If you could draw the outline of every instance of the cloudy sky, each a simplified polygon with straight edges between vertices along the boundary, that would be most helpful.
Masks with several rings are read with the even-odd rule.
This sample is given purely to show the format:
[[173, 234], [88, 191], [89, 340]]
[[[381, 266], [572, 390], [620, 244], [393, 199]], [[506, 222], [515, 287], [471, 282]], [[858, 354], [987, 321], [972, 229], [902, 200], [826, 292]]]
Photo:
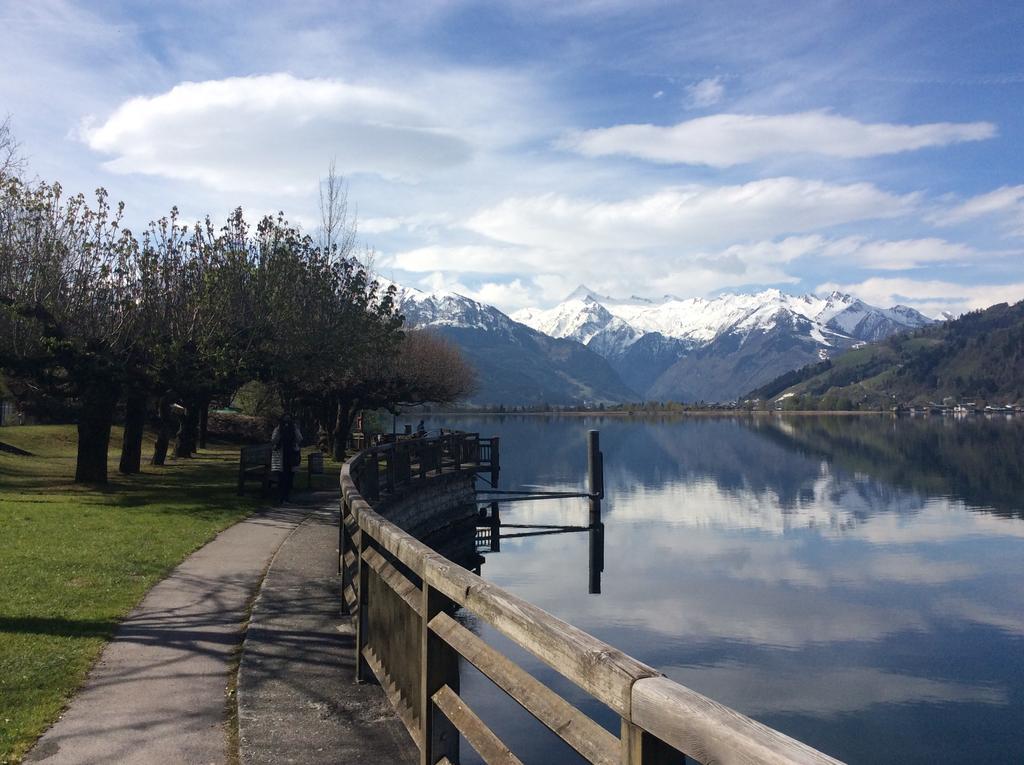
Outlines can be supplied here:
[[580, 283], [610, 295], [697, 296], [774, 286], [794, 293], [844, 289], [876, 304], [908, 303], [931, 314], [1024, 298], [1024, 5], [1018, 2], [669, 2], [586, 0], [575, 2], [256, 2], [67, 3], [51, 0], [0, 0], [0, 116], [8, 112], [34, 173], [83, 192], [101, 185], [126, 204], [135, 227], [178, 206], [186, 218], [221, 217], [240, 204], [253, 217], [279, 209], [311, 231], [316, 226], [318, 182], [333, 158], [348, 181], [362, 242], [375, 249], [380, 273], [410, 286], [453, 289], [508, 309], [555, 303]]

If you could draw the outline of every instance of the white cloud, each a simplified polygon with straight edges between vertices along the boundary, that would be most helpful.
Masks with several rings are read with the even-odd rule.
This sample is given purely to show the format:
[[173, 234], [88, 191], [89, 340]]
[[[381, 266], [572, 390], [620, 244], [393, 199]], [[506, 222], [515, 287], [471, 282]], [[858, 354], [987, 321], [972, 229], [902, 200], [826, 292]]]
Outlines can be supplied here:
[[967, 285], [937, 280], [917, 280], [905, 278], [891, 278], [873, 277], [859, 283], [843, 284], [828, 282], [818, 286], [818, 291], [830, 291], [834, 289], [853, 294], [871, 304], [889, 306], [896, 304], [907, 304], [928, 315], [937, 316], [946, 311], [955, 314], [987, 307], [1000, 302], [1014, 303], [1024, 299], [1024, 282], [990, 285]]
[[486, 282], [475, 288], [468, 286], [456, 279], [452, 279], [443, 272], [437, 271], [419, 279], [418, 286], [427, 292], [442, 291], [454, 292], [486, 304], [494, 306], [507, 313], [511, 313], [519, 309], [533, 304], [535, 290], [519, 278], [506, 283]]
[[517, 273], [544, 269], [550, 264], [550, 254], [541, 251], [507, 247], [498, 247], [487, 245], [458, 245], [454, 246], [431, 245], [397, 253], [389, 258], [392, 267], [408, 271], [419, 272], [439, 270], [460, 273], [470, 272], [489, 273]]
[[767, 669], [730, 662], [708, 666], [667, 668], [667, 675], [688, 686], [697, 688], [721, 703], [741, 708], [750, 715], [793, 714], [823, 718], [858, 712], [879, 704], [934, 704], [969, 703], [1002, 706], [1009, 702], [1008, 693], [1002, 688], [944, 681], [884, 671], [873, 667], [844, 667], [813, 671], [788, 671], [778, 668]]
[[[789, 270], [799, 259], [826, 258], [849, 267], [877, 270], [901, 270], [948, 263], [961, 265], [1007, 252], [980, 252], [970, 246], [937, 238], [878, 240], [856, 235], [835, 239], [816, 233], [785, 234], [791, 231], [815, 231], [833, 225], [896, 215], [915, 209], [916, 196], [894, 196], [867, 184], [843, 186], [780, 177], [738, 186], [667, 188], [649, 196], [615, 202], [599, 202], [550, 194], [507, 200], [472, 216], [465, 225], [472, 232], [490, 237], [491, 243], [435, 244], [400, 251], [386, 259], [392, 267], [414, 273], [442, 271], [452, 274], [532, 275], [528, 282], [536, 292], [533, 306], [559, 300], [580, 281], [609, 294], [627, 294], [696, 296], [727, 288], [794, 284], [800, 280]], [[944, 291], [941, 300], [884, 297], [869, 301], [883, 306], [906, 301], [938, 313], [942, 310], [963, 310], [985, 301], [988, 292], [980, 291], [969, 300], [956, 300], [967, 294], [959, 289]]]
[[973, 197], [949, 210], [934, 215], [931, 220], [939, 225], [953, 225], [988, 216], [1004, 216], [1009, 232], [1017, 236], [1024, 236], [1024, 184], [1015, 186], [1005, 186], [990, 192]]
[[702, 108], [711, 106], [720, 102], [724, 95], [724, 88], [721, 77], [710, 77], [702, 80], [691, 85], [686, 88], [689, 105], [694, 108]]
[[[881, 240], [870, 240], [864, 237], [847, 237], [824, 245], [820, 251], [823, 256], [843, 259], [847, 265], [882, 270], [900, 270], [916, 268], [937, 263], [964, 263], [977, 259], [982, 253], [965, 244], [949, 242], [938, 238], [926, 238], [889, 241]], [[1002, 253], [985, 253], [991, 255], [998, 255]]]
[[358, 220], [358, 229], [361, 234], [377, 234], [388, 233], [401, 230], [412, 232], [421, 231], [448, 225], [451, 221], [451, 216], [445, 213], [437, 214], [423, 214], [404, 216], [386, 216], [362, 219]]
[[667, 127], [645, 124], [629, 124], [572, 133], [559, 142], [561, 146], [591, 157], [622, 155], [663, 163], [677, 163], [726, 167], [787, 154], [817, 154], [841, 158], [858, 158], [892, 154], [924, 148], [992, 138], [996, 133], [996, 126], [988, 122], [905, 125], [886, 123], [864, 123], [823, 110], [784, 115], [718, 114], [699, 118]]
[[462, 164], [472, 157], [473, 145], [440, 122], [427, 105], [401, 92], [325, 79], [299, 79], [286, 73], [179, 84], [161, 95], [130, 99], [99, 125], [83, 127], [83, 137], [91, 149], [113, 155], [106, 167], [118, 173], [141, 173], [195, 181], [219, 190], [245, 191], [250, 190], [305, 191], [316, 182], [332, 156], [343, 174], [370, 173], [392, 178], [416, 178], [425, 173]]
[[653, 247], [689, 249], [808, 231], [854, 221], [895, 217], [908, 213], [916, 203], [915, 195], [894, 196], [868, 183], [837, 185], [819, 181], [783, 177], [761, 180], [734, 186], [688, 186], [667, 188], [650, 195], [613, 202], [568, 197], [554, 193], [532, 197], [508, 199], [471, 217], [465, 225], [471, 230], [499, 241], [562, 252], [585, 251], [642, 250]]

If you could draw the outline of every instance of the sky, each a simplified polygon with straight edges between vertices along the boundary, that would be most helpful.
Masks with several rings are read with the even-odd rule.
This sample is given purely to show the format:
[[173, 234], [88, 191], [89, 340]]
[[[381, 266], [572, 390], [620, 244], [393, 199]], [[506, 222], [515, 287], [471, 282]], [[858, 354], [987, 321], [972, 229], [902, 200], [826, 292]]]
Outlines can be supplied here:
[[378, 273], [410, 287], [453, 290], [507, 310], [556, 304], [579, 284], [616, 297], [704, 296], [774, 287], [793, 293], [847, 291], [875, 305], [908, 304], [932, 316], [1024, 299], [1024, 3], [992, 2], [659, 2], [610, 0], [473, 2], [175, 2], [145, 3], [0, 0], [0, 117], [7, 114], [33, 174], [77, 192], [103, 187], [127, 205], [127, 222], [137, 230], [177, 205], [184, 220], [221, 219], [240, 205], [252, 219], [280, 210], [312, 234], [318, 225], [318, 187], [332, 160], [346, 180], [362, 246], [372, 248]]

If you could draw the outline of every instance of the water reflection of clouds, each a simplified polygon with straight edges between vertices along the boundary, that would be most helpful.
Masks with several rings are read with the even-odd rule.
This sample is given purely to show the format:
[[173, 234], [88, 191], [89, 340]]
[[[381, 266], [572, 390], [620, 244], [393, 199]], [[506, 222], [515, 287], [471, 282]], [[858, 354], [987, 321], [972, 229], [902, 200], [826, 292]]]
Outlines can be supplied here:
[[708, 666], [662, 668], [670, 677], [727, 705], [742, 709], [749, 715], [794, 714], [825, 718], [863, 710], [877, 704], [917, 704], [972, 703], [988, 705], [1005, 705], [1009, 698], [1003, 688], [944, 681], [885, 671], [870, 667], [845, 668], [810, 672], [796, 668], [786, 670], [757, 668], [730, 661]]
[[935, 610], [948, 618], [961, 622], [970, 622], [995, 628], [1024, 638], [1024, 594], [1017, 592], [1016, 602], [1005, 604], [995, 607], [991, 604], [961, 596], [954, 595], [941, 597], [935, 604]]
[[[490, 556], [486, 565], [488, 577], [500, 583], [513, 579], [516, 593], [585, 629], [622, 626], [659, 634], [658, 643], [706, 643], [726, 640], [793, 649], [816, 643], [881, 640], [896, 632], [927, 629], [928, 620], [924, 614], [897, 604], [880, 605], [837, 596], [812, 568], [794, 560], [775, 544], [755, 544], [742, 548], [733, 540], [682, 535], [668, 548], [661, 546], [665, 539], [643, 556], [632, 556], [637, 538], [617, 533], [606, 537], [605, 593], [600, 598], [583, 598], [587, 552], [585, 542], [546, 540], [535, 555]], [[557, 582], [540, 574], [551, 566], [537, 560], [542, 557], [559, 560]]]
[[[655, 522], [675, 526], [712, 528], [724, 530], [754, 530], [780, 535], [799, 530], [814, 530], [822, 536], [860, 539], [878, 545], [902, 545], [951, 541], [972, 536], [1004, 536], [1024, 538], [1024, 520], [971, 511], [963, 502], [944, 497], [926, 498], [919, 494], [887, 487], [865, 477], [852, 478], [834, 474], [823, 462], [820, 475], [806, 484], [795, 500], [785, 505], [771, 488], [759, 490], [722, 489], [717, 481], [705, 478], [688, 482], [666, 482], [659, 486], [633, 485], [621, 490], [610, 490], [605, 506], [607, 523]], [[552, 505], [516, 508], [517, 518], [552, 517]], [[551, 485], [552, 490], [578, 490], [573, 484]], [[572, 513], [573, 504], [562, 504], [558, 507]]]
[[[1020, 556], [989, 556], [984, 569], [968, 550], [904, 550], [858, 545], [848, 554], [828, 543], [823, 554], [808, 547], [804, 540], [757, 533], [724, 535], [709, 529], [669, 529], [657, 534], [642, 526], [614, 525], [606, 533], [605, 591], [601, 598], [580, 598], [586, 584], [587, 548], [585, 537], [555, 537], [529, 543], [542, 546], [530, 553], [506, 546], [507, 554], [488, 557], [487, 576], [499, 582], [513, 580], [516, 592], [583, 628], [616, 625], [657, 633], [665, 643], [734, 641], [792, 649], [820, 643], [877, 642], [902, 632], [927, 633], [950, 623], [972, 622], [1024, 637], [1024, 592], [985, 586], [985, 575], [1003, 579], [1017, 575]], [[970, 598], [954, 593], [976, 580], [982, 583]], [[557, 580], [552, 581], [550, 560], [558, 560]], [[883, 589], [888, 594], [880, 603], [875, 595]]]
[[[483, 575], [710, 696], [759, 717], [789, 716], [813, 719], [817, 731], [873, 730], [892, 733], [891, 719], [906, 725], [908, 738], [954, 754], [965, 732], [1004, 742], [977, 749], [990, 755], [1020, 742], [1009, 731], [1020, 717], [1024, 638], [1024, 590], [1018, 583], [1024, 560], [1024, 522], [1013, 494], [1022, 479], [1011, 458], [994, 459], [993, 451], [1020, 454], [1018, 434], [874, 421], [827, 423], [809, 419], [792, 428], [705, 421], [602, 423], [607, 481], [604, 594], [587, 597], [587, 536], [583, 534], [507, 541], [500, 555], [488, 556]], [[509, 437], [507, 485], [538, 481], [557, 491], [581, 488], [584, 423], [554, 421], [523, 438], [524, 462]], [[586, 523], [585, 501], [511, 504], [504, 517], [514, 523]], [[538, 437], [555, 446], [554, 452], [534, 448]], [[925, 751], [911, 742], [905, 754]], [[951, 442], [962, 434], [963, 449]]]

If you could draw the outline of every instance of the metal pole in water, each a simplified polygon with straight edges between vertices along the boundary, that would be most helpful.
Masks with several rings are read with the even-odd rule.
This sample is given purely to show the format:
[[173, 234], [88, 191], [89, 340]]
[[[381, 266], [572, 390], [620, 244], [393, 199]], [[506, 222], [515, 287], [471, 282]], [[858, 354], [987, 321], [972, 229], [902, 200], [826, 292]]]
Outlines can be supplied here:
[[591, 429], [588, 433], [588, 477], [589, 509], [589, 594], [601, 594], [601, 574], [604, 568], [604, 529], [601, 517], [601, 501], [604, 496], [603, 465], [603, 455], [600, 450], [599, 431]]
[[595, 430], [588, 430], [588, 492], [590, 496], [590, 524], [593, 525], [601, 522], [601, 501], [604, 496], [603, 467], [603, 456], [600, 450], [599, 431]]

